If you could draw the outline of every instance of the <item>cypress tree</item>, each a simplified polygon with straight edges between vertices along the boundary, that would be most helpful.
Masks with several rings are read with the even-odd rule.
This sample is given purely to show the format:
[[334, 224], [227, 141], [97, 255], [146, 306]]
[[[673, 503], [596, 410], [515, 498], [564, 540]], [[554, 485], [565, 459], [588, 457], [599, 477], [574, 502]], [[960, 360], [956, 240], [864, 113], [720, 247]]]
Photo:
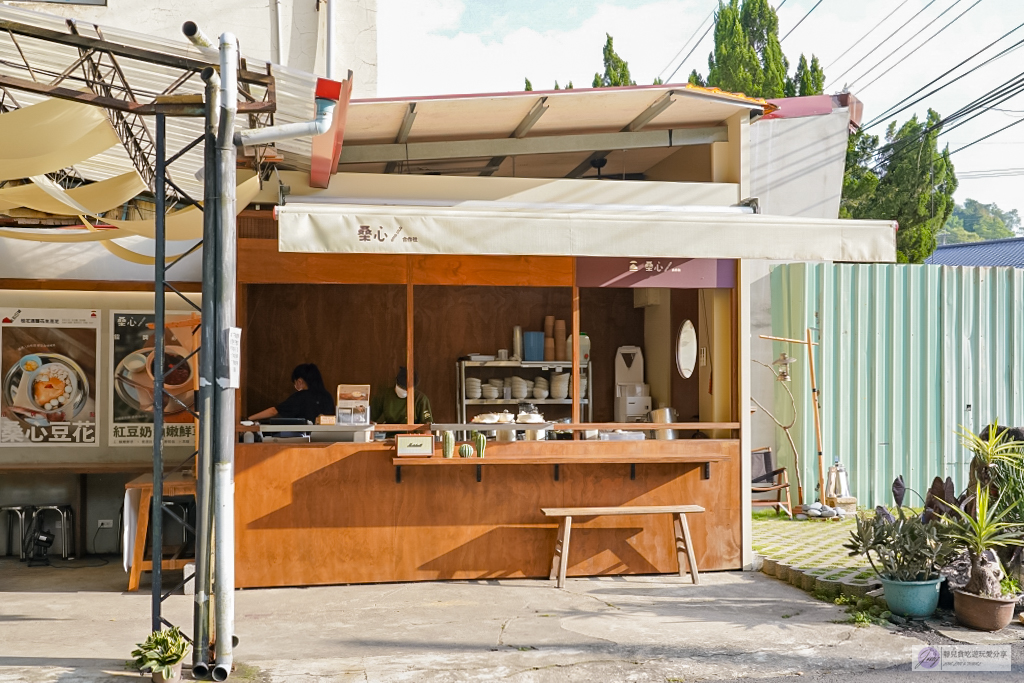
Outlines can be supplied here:
[[616, 53], [613, 46], [613, 39], [610, 34], [606, 34], [606, 41], [603, 50], [604, 74], [596, 73], [592, 84], [594, 88], [628, 86], [637, 84], [631, 78], [627, 62]]
[[738, 0], [729, 0], [728, 4], [720, 3], [716, 18], [714, 34], [715, 45], [714, 52], [709, 57], [709, 74], [707, 80], [708, 85], [732, 92], [741, 92], [750, 95], [757, 95], [763, 76], [760, 61], [754, 48], [749, 41], [740, 18], [741, 12]]

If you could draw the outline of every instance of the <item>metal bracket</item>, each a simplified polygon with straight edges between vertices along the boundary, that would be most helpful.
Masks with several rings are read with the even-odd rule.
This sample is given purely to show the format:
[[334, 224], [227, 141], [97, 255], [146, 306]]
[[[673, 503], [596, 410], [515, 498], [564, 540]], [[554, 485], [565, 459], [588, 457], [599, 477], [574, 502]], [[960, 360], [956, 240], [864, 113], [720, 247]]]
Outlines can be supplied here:
[[630, 478], [631, 480], [635, 480], [636, 476], [636, 465], [631, 463], [630, 468]]
[[702, 464], [701, 472], [702, 472], [701, 478], [704, 480], [710, 479], [710, 462], [706, 462]]
[[477, 483], [482, 481], [482, 465], [478, 464], [476, 466], [476, 479]]
[[400, 483], [402, 482], [401, 475], [401, 466], [396, 464], [395, 469], [395, 481], [396, 483]]
[[560, 475], [559, 464], [555, 464], [554, 467], [554, 481], [559, 481]]

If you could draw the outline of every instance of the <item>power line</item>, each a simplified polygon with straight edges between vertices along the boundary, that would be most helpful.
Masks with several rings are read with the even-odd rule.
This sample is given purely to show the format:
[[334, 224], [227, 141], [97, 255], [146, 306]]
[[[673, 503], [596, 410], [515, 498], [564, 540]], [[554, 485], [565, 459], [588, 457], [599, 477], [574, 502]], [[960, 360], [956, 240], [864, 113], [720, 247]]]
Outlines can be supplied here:
[[1024, 123], [1024, 118], [1021, 118], [982, 137], [974, 141], [956, 149], [948, 154], [951, 155], [961, 151], [981, 142], [1002, 132], [1021, 123]]
[[776, 9], [776, 13], [777, 12], [784, 6], [787, 1], [788, 0], [782, 0], [782, 1]]
[[788, 33], [780, 40], [780, 44], [794, 31], [800, 26], [803, 22], [824, 0], [818, 0], [818, 2], [798, 21], [796, 25], [792, 27]]
[[700, 45], [714, 26], [714, 21], [708, 27], [704, 34], [701, 37], [693, 46], [690, 51], [680, 62], [672, 73], [665, 81], [670, 83], [672, 79], [678, 71], [687, 60]]
[[[860, 76], [846, 86], [851, 87], [866, 76], [917, 37], [917, 35], [911, 35], [910, 37], [876, 63]], [[920, 29], [919, 33], [924, 31], [937, 21], [943, 16], [964, 0], [954, 0], [954, 2], [937, 16]]]
[[852, 45], [848, 48], [829, 64], [824, 68], [827, 70], [844, 57], [871, 34], [873, 32], [884, 23], [897, 11], [910, 0], [904, 0], [896, 8], [880, 21], [877, 23], [866, 33]]
[[679, 56], [687, 47], [707, 21], [713, 17], [718, 5], [716, 5], [709, 14], [698, 26], [677, 53], [671, 58], [669, 62], [658, 75], [659, 78], [668, 70]]
[[938, 0], [930, 0], [924, 7], [913, 15], [903, 24], [884, 39], [870, 51], [836, 78], [832, 79], [833, 84], [844, 76], [866, 59], [900, 31]]
[[947, 83], [898, 109], [902, 105], [920, 92], [929, 87], [965, 64], [1008, 36], [1024, 27], [1024, 22], [1017, 26], [990, 43], [959, 63], [892, 106], [884, 112], [862, 127], [863, 131], [873, 127], [889, 116], [900, 113], [917, 103], [954, 83], [968, 75], [1005, 55], [1024, 44], [1024, 40], [1017, 42], [989, 59]]
[[973, 4], [949, 22], [938, 31], [901, 58], [895, 63], [868, 83], [860, 88], [860, 92], [864, 90], [894, 69], [932, 40], [961, 18], [972, 9], [982, 2], [982, 0], [976, 0]]

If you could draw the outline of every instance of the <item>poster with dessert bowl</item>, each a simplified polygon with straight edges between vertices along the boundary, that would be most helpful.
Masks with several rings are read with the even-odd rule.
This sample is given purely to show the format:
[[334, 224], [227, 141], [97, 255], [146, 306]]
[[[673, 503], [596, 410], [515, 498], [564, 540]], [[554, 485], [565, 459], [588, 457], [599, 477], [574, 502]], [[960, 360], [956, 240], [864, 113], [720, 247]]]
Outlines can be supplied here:
[[97, 446], [97, 376], [98, 348], [101, 313], [97, 310], [0, 308], [0, 447]]
[[[142, 311], [111, 311], [111, 352], [112, 386], [110, 403], [111, 427], [108, 443], [112, 446], [151, 446], [153, 442], [154, 374], [155, 348], [154, 313]], [[190, 355], [198, 344], [199, 313], [183, 312], [167, 312], [165, 316], [164, 341], [164, 446], [194, 446], [196, 433], [193, 414], [196, 393], [197, 356]]]

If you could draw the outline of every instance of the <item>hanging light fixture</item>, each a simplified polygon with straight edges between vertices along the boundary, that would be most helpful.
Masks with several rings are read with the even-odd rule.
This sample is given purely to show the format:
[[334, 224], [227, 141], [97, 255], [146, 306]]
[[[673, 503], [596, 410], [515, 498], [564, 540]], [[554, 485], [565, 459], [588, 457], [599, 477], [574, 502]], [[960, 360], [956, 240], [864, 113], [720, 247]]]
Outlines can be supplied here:
[[789, 357], [787, 353], [781, 352], [779, 357], [772, 364], [777, 370], [777, 381], [783, 382], [787, 382], [791, 381], [791, 377], [789, 367], [792, 363], [796, 362], [796, 359]]

